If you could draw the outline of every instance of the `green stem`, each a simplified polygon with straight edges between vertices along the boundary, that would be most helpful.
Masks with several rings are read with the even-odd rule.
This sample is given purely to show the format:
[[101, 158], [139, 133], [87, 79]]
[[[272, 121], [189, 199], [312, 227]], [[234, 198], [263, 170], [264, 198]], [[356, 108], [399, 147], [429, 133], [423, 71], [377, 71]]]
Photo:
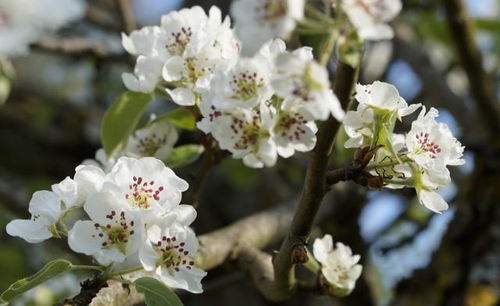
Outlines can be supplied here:
[[314, 258], [315, 257], [311, 256], [310, 252], [308, 252], [308, 261], [302, 265], [305, 267], [309, 270], [315, 273], [317, 273], [320, 269], [321, 268], [319, 264]]
[[400, 161], [393, 161], [389, 162], [372, 164], [364, 168], [368, 171], [379, 168], [391, 167], [405, 162], [410, 161], [410, 158], [406, 155], [404, 155], [400, 157]]
[[102, 266], [86, 265], [72, 265], [71, 269], [72, 271], [77, 270], [92, 270], [105, 271], [106, 269], [107, 268]]
[[328, 38], [323, 46], [323, 49], [321, 54], [319, 58], [319, 63], [324, 66], [326, 66], [331, 56], [331, 54], [335, 46], [336, 39], [338, 35], [337, 36], [337, 31], [333, 30], [332, 30]]
[[139, 271], [143, 269], [143, 266], [138, 266], [134, 267], [126, 269], [112, 273], [109, 274], [109, 278], [111, 278], [117, 276], [134, 272]]
[[403, 186], [413, 187], [414, 185], [414, 180], [411, 178], [403, 180], [385, 179], [384, 178], [384, 183], [399, 185], [405, 185]]

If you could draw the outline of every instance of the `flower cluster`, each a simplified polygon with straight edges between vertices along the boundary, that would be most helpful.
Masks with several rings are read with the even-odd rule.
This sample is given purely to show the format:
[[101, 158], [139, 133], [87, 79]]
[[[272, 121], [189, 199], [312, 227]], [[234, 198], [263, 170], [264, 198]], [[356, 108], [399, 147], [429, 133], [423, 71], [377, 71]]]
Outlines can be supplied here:
[[0, 42], [0, 56], [9, 56], [23, 54], [27, 53], [29, 44], [37, 41], [45, 35], [63, 26], [72, 21], [80, 18], [84, 15], [85, 7], [85, 2], [80, 0], [67, 0], [63, 1], [53, 0], [39, 0], [35, 1], [27, 0], [0, 0]]
[[252, 167], [274, 166], [278, 155], [288, 158], [296, 151], [309, 151], [314, 147], [316, 140], [315, 134], [317, 130], [314, 120], [326, 120], [331, 114], [340, 121], [344, 114], [336, 97], [331, 90], [326, 69], [314, 61], [310, 48], [305, 47], [287, 53], [284, 41], [278, 39], [267, 42], [252, 58], [241, 58], [230, 70], [218, 71], [212, 80], [211, 91], [202, 95], [201, 113], [203, 118], [197, 126], [206, 133], [210, 133], [218, 141], [221, 148], [230, 151], [235, 158], [242, 158], [246, 165]]
[[[134, 74], [126, 73], [122, 76], [126, 86], [131, 90], [149, 92], [157, 88], [166, 91], [175, 103], [182, 105], [195, 105], [199, 107], [202, 117], [198, 124], [199, 128], [216, 139], [220, 148], [231, 152], [234, 158], [242, 158], [246, 165], [252, 167], [274, 166], [278, 155], [286, 158], [298, 151], [309, 151], [314, 147], [316, 140], [315, 134], [317, 130], [314, 120], [326, 120], [331, 114], [338, 120], [342, 120], [344, 114], [338, 100], [331, 90], [327, 69], [314, 61], [311, 48], [304, 47], [291, 52], [286, 51], [286, 44], [281, 40], [268, 40], [253, 57], [240, 57], [239, 44], [236, 40], [227, 17], [222, 23], [219, 9], [212, 7], [207, 16], [199, 6], [162, 16], [162, 27], [146, 27], [123, 37], [123, 46], [129, 52], [138, 56]], [[279, 9], [275, 5], [292, 8], [291, 2], [270, 1], [261, 5], [268, 9]]]
[[322, 238], [316, 239], [313, 244], [313, 254], [316, 260], [320, 262], [321, 266], [321, 274], [327, 282], [325, 285], [330, 293], [336, 296], [344, 296], [350, 294], [355, 287], [356, 280], [360, 277], [362, 270], [362, 266], [358, 263], [360, 259], [360, 255], [353, 255], [351, 248], [337, 241], [336, 246], [334, 249], [332, 236], [327, 234]]
[[457, 166], [465, 163], [462, 157], [464, 148], [451, 132], [446, 124], [435, 122], [439, 112], [432, 107], [427, 113], [424, 106], [416, 120], [412, 122], [410, 131], [406, 135], [398, 134], [393, 132], [397, 120], [414, 112], [421, 106], [420, 104], [408, 105], [399, 95], [398, 91], [393, 85], [377, 81], [370, 85], [356, 85], [356, 99], [359, 103], [356, 111], [349, 111], [344, 118], [345, 131], [349, 138], [345, 144], [345, 148], [371, 147], [375, 153], [373, 159], [366, 168], [374, 175], [382, 177], [387, 188], [399, 188], [410, 187], [415, 188], [420, 203], [436, 213], [447, 209], [448, 205], [436, 191], [452, 181], [447, 166]]
[[[195, 267], [193, 259], [198, 247], [198, 242], [195, 234], [189, 227], [196, 217], [196, 212], [192, 206], [180, 204], [182, 192], [187, 190], [189, 185], [159, 160], [152, 157], [136, 158], [121, 157], [107, 175], [98, 167], [87, 165], [77, 167], [74, 179], [68, 177], [60, 183], [52, 186], [52, 191], [39, 191], [34, 194], [29, 209], [32, 216], [30, 220], [13, 220], [7, 226], [7, 234], [20, 237], [31, 243], [37, 243], [53, 237], [67, 235], [69, 246], [73, 251], [93, 256], [98, 263], [104, 266], [110, 266], [113, 270], [130, 268], [133, 263], [140, 262], [139, 268], [155, 272], [162, 281], [169, 286], [184, 289], [194, 293], [202, 293], [201, 280], [207, 273]], [[88, 219], [78, 218], [83, 212], [87, 215]], [[79, 219], [72, 224], [67, 220], [75, 218]], [[71, 230], [65, 229], [71, 225]]]
[[125, 84], [130, 90], [148, 93], [158, 88], [167, 92], [175, 103], [182, 105], [194, 105], [201, 89], [206, 89], [215, 70], [231, 64], [237, 58], [240, 47], [230, 27], [230, 22], [229, 18], [222, 19], [220, 10], [216, 7], [212, 7], [207, 15], [201, 7], [196, 6], [172, 12], [162, 17], [161, 26], [149, 26], [133, 32], [128, 36], [123, 33], [122, 44], [126, 51], [137, 56], [134, 73], [124, 73], [122, 77]]

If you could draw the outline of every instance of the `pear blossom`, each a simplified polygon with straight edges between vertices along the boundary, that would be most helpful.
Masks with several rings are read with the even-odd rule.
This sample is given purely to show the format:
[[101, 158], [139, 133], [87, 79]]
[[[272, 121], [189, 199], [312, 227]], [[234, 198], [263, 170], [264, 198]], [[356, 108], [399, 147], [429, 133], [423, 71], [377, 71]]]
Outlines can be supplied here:
[[279, 38], [288, 39], [290, 35], [295, 28], [297, 21], [303, 20], [305, 0], [237, 0], [232, 2], [230, 9], [231, 14], [235, 20], [235, 29], [237, 36], [243, 41], [243, 49], [246, 54], [251, 55], [255, 53], [267, 40], [274, 38]]
[[412, 127], [405, 140], [408, 151], [407, 155], [416, 165], [412, 167], [412, 172], [415, 178], [415, 187], [420, 203], [436, 213], [447, 209], [448, 205], [436, 191], [437, 189], [450, 183], [451, 179], [447, 166], [463, 165], [465, 162], [462, 158], [464, 148], [460, 143], [451, 133], [447, 125], [443, 123], [438, 123], [434, 120], [438, 115], [438, 111], [432, 107], [427, 114], [424, 106], [417, 119], [412, 123]]
[[6, 227], [6, 231], [9, 235], [19, 237], [30, 243], [38, 243], [57, 235], [56, 224], [61, 214], [61, 198], [56, 193], [49, 191], [38, 191], [34, 193], [29, 205], [29, 211], [31, 214], [31, 219], [17, 219], [9, 222]]
[[408, 156], [416, 162], [417, 164], [425, 169], [443, 170], [448, 165], [456, 166], [462, 165], [466, 162], [462, 159], [464, 148], [460, 143], [451, 133], [447, 125], [443, 123], [438, 123], [434, 120], [439, 114], [438, 110], [431, 108], [427, 113], [424, 106], [417, 119], [412, 123], [412, 127], [406, 137], [406, 145], [409, 151]]
[[277, 112], [274, 126], [271, 130], [271, 135], [273, 140], [276, 145], [278, 154], [285, 158], [292, 156], [296, 151], [305, 152], [312, 150], [316, 143], [316, 137], [317, 127], [314, 121], [309, 121], [301, 114], [295, 110], [292, 109], [286, 112], [279, 110]]
[[269, 100], [274, 93], [270, 83], [272, 78], [275, 73], [274, 60], [280, 54], [285, 52], [286, 46], [282, 40], [277, 39], [266, 42], [254, 56], [250, 58], [240, 58], [238, 62], [228, 70], [219, 69], [215, 74], [211, 82], [209, 94], [205, 94], [204, 99], [210, 104], [220, 109], [229, 110], [239, 107], [248, 108], [252, 108]]
[[277, 56], [275, 62], [278, 75], [272, 83], [277, 95], [284, 99], [281, 108], [285, 111], [292, 108], [298, 109], [298, 111], [309, 119], [320, 120], [326, 120], [331, 113], [338, 120], [342, 120], [344, 113], [338, 99], [330, 88], [327, 69], [315, 62], [310, 48], [305, 47], [296, 50], [291, 53], [284, 53]]
[[37, 41], [72, 21], [76, 20], [84, 16], [85, 9], [85, 2], [80, 0], [69, 0], [65, 1], [51, 0], [39, 0], [35, 1], [27, 0], [0, 0], [0, 42], [0, 55], [9, 56], [20, 55], [28, 53], [29, 44]]
[[252, 167], [259, 168], [265, 166], [272, 166], [276, 163], [277, 157], [277, 150], [275, 145], [271, 138], [269, 131], [273, 125], [273, 121], [270, 113], [271, 111], [265, 103], [261, 104], [258, 109], [253, 109], [239, 108], [229, 112], [223, 111], [208, 103], [203, 103], [201, 109], [203, 117], [201, 121], [197, 123], [198, 128], [204, 132], [213, 136], [218, 141], [220, 148], [230, 151], [235, 159], [242, 158], [245, 165]]
[[223, 20], [219, 9], [215, 6], [210, 9], [207, 15], [201, 7], [197, 6], [172, 12], [162, 17], [161, 26], [146, 27], [133, 32], [130, 36], [122, 35], [122, 44], [129, 53], [138, 56], [136, 65], [133, 73], [124, 73], [122, 77], [125, 85], [132, 91], [151, 92], [155, 90], [159, 84], [171, 97], [174, 102], [180, 105], [194, 105], [200, 89], [207, 88], [214, 69], [222, 66], [231, 65], [239, 54], [239, 44], [230, 28], [230, 18]]
[[[400, 96], [398, 90], [392, 84], [377, 81], [368, 85], [357, 84], [355, 98], [359, 103], [356, 111], [347, 111], [343, 122], [345, 131], [349, 138], [344, 145], [347, 148], [357, 148], [366, 145], [371, 145], [373, 140], [376, 126], [376, 122], [382, 120], [380, 117], [385, 116], [390, 120], [401, 119], [403, 117], [411, 114], [421, 106], [421, 103], [408, 105], [404, 99]], [[394, 119], [390, 118], [391, 113], [396, 113]], [[387, 122], [388, 126], [394, 124], [394, 122]]]
[[380, 109], [388, 111], [397, 111], [399, 120], [400, 118], [411, 114], [419, 108], [421, 104], [416, 104], [408, 105], [404, 99], [400, 96], [398, 91], [394, 85], [384, 82], [376, 81], [371, 84], [367, 85], [356, 84], [356, 93], [355, 98], [359, 103], [376, 110]]
[[17, 236], [25, 240], [30, 243], [38, 243], [43, 241], [52, 237], [59, 237], [58, 226], [58, 222], [62, 222], [63, 217], [72, 209], [80, 207], [86, 199], [90, 193], [95, 192], [101, 188], [103, 179], [103, 174], [101, 170], [92, 166], [78, 166], [74, 179], [67, 177], [59, 183], [52, 185], [52, 191], [38, 191], [34, 193], [29, 204], [30, 219], [17, 219], [8, 223], [6, 229], [7, 233], [12, 236]]
[[170, 212], [178, 207], [180, 203], [183, 191], [187, 190], [188, 186], [187, 182], [177, 176], [171, 169], [167, 167], [158, 159], [151, 157], [136, 158], [120, 157], [108, 175], [106, 181], [104, 182], [103, 189], [114, 195], [116, 203], [119, 203], [128, 210], [142, 212], [156, 216], [159, 214]]
[[394, 35], [394, 31], [387, 23], [395, 18], [400, 12], [402, 8], [401, 0], [341, 0], [341, 5], [351, 22], [357, 30], [359, 36], [364, 39], [371, 40], [378, 40], [391, 39]]
[[194, 233], [189, 227], [174, 223], [166, 217], [163, 220], [149, 226], [147, 230], [147, 237], [146, 242], [142, 244], [139, 254], [140, 261], [146, 271], [155, 271], [162, 281], [169, 287], [183, 289], [193, 293], [199, 293], [203, 292], [201, 279], [208, 273], [194, 266], [194, 257], [198, 248], [198, 241]]
[[321, 264], [321, 270], [322, 274], [326, 279], [331, 287], [331, 292], [339, 296], [348, 295], [355, 287], [356, 280], [360, 277], [362, 270], [362, 266], [358, 264], [360, 257], [359, 255], [353, 255], [351, 249], [347, 246], [340, 242], [337, 242], [334, 249], [333, 244], [332, 236], [328, 234], [321, 238], [319, 238], [314, 241], [313, 248], [313, 255]]
[[161, 160], [163, 160], [169, 156], [178, 138], [178, 133], [175, 127], [167, 120], [160, 120], [162, 121], [152, 122], [145, 127], [134, 132], [128, 139], [126, 148], [122, 154], [131, 157], [144, 157], [151, 156]]
[[105, 191], [101, 191], [89, 197], [84, 205], [84, 209], [90, 218], [90, 220], [80, 220], [76, 222], [68, 233], [68, 244], [73, 251], [93, 256], [100, 264], [105, 265], [115, 262], [122, 262], [130, 255], [138, 250], [143, 240], [143, 226], [141, 218], [138, 217], [121, 205], [114, 195]]

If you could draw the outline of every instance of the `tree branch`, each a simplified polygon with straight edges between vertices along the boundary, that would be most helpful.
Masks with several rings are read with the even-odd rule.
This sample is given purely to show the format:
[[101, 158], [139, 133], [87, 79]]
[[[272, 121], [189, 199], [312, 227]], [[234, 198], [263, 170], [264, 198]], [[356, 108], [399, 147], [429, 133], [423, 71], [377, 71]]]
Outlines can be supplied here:
[[[301, 200], [293, 218], [289, 233], [282, 245], [280, 250], [274, 261], [275, 283], [275, 290], [281, 294], [274, 294], [273, 297], [279, 297], [279, 300], [284, 300], [290, 297], [295, 289], [294, 271], [293, 267], [295, 259], [291, 256], [305, 245], [313, 223], [322, 200], [326, 192], [326, 177], [328, 162], [328, 157], [331, 151], [340, 123], [331, 116], [320, 128], [317, 135], [318, 142], [312, 152], [306, 174], [305, 184]], [[357, 77], [357, 71], [345, 64], [339, 63], [336, 74], [335, 86], [334, 91], [342, 105], [343, 109], [347, 109]]]
[[137, 26], [135, 21], [134, 14], [132, 8], [130, 4], [131, 0], [116, 0], [116, 5], [119, 11], [120, 18], [122, 23], [122, 26], [126, 33], [128, 34], [135, 30]]
[[77, 38], [47, 38], [38, 42], [32, 46], [33, 49], [39, 51], [69, 55], [74, 56], [84, 56], [86, 55], [93, 56], [97, 58], [114, 59], [114, 58], [119, 59], [121, 58], [126, 59], [122, 54], [117, 54], [113, 53], [103, 44], [99, 41], [81, 37]]
[[462, 0], [445, 0], [444, 5], [447, 16], [447, 22], [461, 62], [466, 72], [470, 85], [472, 94], [480, 111], [485, 123], [489, 129], [489, 135], [491, 140], [498, 142], [498, 133], [500, 133], [500, 105], [496, 99], [496, 91], [494, 82], [483, 69], [483, 65], [482, 56], [476, 44], [473, 25], [473, 22], [469, 16]]

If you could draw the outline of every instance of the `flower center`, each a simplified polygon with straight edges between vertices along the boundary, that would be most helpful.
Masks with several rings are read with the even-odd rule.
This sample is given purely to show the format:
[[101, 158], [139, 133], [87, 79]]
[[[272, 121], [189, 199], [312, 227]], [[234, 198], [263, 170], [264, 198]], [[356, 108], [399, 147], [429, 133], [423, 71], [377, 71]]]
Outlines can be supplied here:
[[425, 152], [430, 155], [430, 156], [433, 160], [441, 151], [441, 149], [438, 144], [437, 144], [430, 139], [428, 133], [420, 132], [415, 136], [419, 145], [419, 148], [417, 149], [417, 153]]
[[185, 242], [177, 242], [177, 237], [171, 237], [163, 236], [161, 240], [157, 241], [153, 246], [156, 252], [160, 254], [160, 257], [157, 262], [157, 266], [162, 266], [167, 269], [167, 270], [171, 276], [175, 272], [179, 272], [179, 267], [184, 265], [187, 269], [191, 269], [194, 264], [194, 262], [189, 255], [189, 251], [185, 250]]
[[[106, 218], [110, 220], [109, 223], [105, 224], [95, 223], [94, 226], [98, 233], [97, 235], [102, 238], [106, 235], [105, 241], [101, 243], [102, 248], [107, 249], [114, 247], [117, 247], [120, 252], [124, 254], [126, 253], [126, 246], [130, 237], [130, 236], [134, 235], [134, 220], [128, 221], [123, 210], [118, 214], [113, 209], [108, 216], [106, 214]], [[93, 234], [92, 237], [96, 237]]]
[[254, 146], [258, 144], [258, 140], [260, 136], [260, 117], [256, 114], [252, 118], [252, 122], [247, 122], [233, 116], [233, 121], [230, 127], [235, 134], [240, 136], [239, 137], [235, 144], [235, 148], [241, 150], [247, 149], [250, 146]]
[[180, 82], [183, 87], [192, 88], [195, 84], [198, 79], [202, 77], [208, 72], [212, 72], [213, 68], [209, 66], [205, 66], [201, 64], [199, 59], [193, 57], [187, 58], [184, 62], [184, 67], [183, 76]]
[[256, 72], [252, 72], [246, 71], [234, 75], [230, 83], [232, 87], [233, 94], [231, 97], [232, 99], [241, 100], [245, 101], [257, 96], [258, 89], [264, 86], [264, 80], [261, 76], [260, 78]]
[[154, 156], [154, 155], [158, 150], [160, 148], [165, 145], [167, 140], [167, 136], [159, 137], [154, 133], [153, 132], [150, 136], [146, 136], [142, 138], [138, 139], [138, 141], [137, 148], [141, 155], [144, 156]]
[[138, 207], [141, 209], [148, 209], [151, 205], [151, 198], [157, 201], [161, 200], [159, 194], [164, 190], [164, 186], [155, 187], [155, 181], [150, 181], [148, 182], [141, 177], [133, 176], [133, 183], [129, 185], [129, 193], [125, 195], [125, 197], [132, 207]]
[[208, 116], [210, 121], [213, 122], [214, 120], [215, 119], [221, 116], [222, 114], [223, 113], [218, 110], [212, 105], [210, 108], [211, 108], [211, 111]]
[[281, 18], [286, 15], [288, 10], [288, 6], [286, 0], [264, 0], [263, 3], [255, 8], [255, 12], [258, 17], [259, 21], [274, 21]]
[[297, 140], [297, 141], [301, 140], [301, 134], [305, 134], [305, 130], [301, 126], [302, 124], [306, 124], [307, 122], [302, 115], [298, 114], [281, 113], [278, 120], [278, 124], [276, 127], [276, 131], [282, 136], [280, 137], [286, 138], [290, 141]]
[[192, 32], [191, 27], [183, 27], [177, 32], [171, 32], [170, 35], [171, 35], [170, 39], [172, 42], [166, 45], [167, 50], [172, 54], [179, 55], [181, 55], [184, 51], [187, 45], [190, 41], [192, 34]]

